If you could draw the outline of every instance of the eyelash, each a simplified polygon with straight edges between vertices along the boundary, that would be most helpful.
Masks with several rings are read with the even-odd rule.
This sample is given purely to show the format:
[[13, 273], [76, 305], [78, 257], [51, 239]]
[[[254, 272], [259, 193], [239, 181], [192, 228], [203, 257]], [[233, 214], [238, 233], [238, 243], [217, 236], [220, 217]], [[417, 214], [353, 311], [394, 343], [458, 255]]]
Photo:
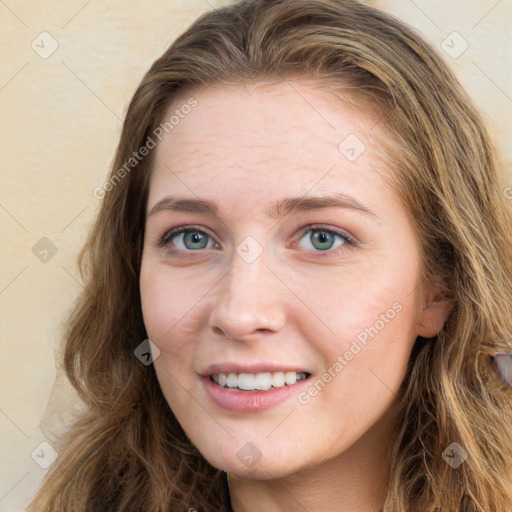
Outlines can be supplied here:
[[[314, 225], [305, 226], [309, 229], [302, 229], [299, 238], [299, 243], [308, 231], [321, 231], [338, 236], [344, 240], [344, 243], [336, 249], [332, 249], [323, 251], [319, 250], [311, 252], [318, 252], [322, 256], [334, 256], [340, 254], [346, 250], [342, 248], [347, 244], [352, 247], [358, 246], [358, 242], [346, 232], [337, 230], [320, 224], [312, 224]], [[208, 232], [198, 226], [190, 225], [185, 226], [180, 226], [167, 231], [161, 238], [158, 243], [158, 246], [162, 248], [167, 248], [172, 238], [181, 233], [198, 232], [214, 239]], [[203, 250], [198, 248], [197, 250], [188, 250], [184, 252], [197, 252]], [[299, 244], [294, 241], [293, 246], [295, 247]], [[181, 249], [176, 249], [176, 251], [184, 251]]]

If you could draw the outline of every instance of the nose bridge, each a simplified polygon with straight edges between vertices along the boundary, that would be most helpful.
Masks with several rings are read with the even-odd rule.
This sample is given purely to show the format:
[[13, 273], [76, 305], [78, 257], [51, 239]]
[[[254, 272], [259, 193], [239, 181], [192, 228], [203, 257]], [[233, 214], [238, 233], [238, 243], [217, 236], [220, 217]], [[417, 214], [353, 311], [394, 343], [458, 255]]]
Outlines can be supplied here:
[[266, 260], [261, 255], [254, 260], [244, 258], [244, 253], [240, 256], [238, 247], [233, 257], [233, 262], [231, 268], [218, 289], [210, 319], [210, 325], [217, 333], [221, 333], [230, 338], [242, 339], [266, 330], [277, 332], [283, 328], [285, 321], [284, 305], [281, 300], [282, 294], [277, 288], [282, 285], [267, 267]]
[[264, 289], [268, 290], [269, 285], [269, 275], [270, 274], [263, 256], [252, 262], [247, 262], [237, 254], [233, 258], [232, 266], [228, 276], [228, 281], [226, 289], [227, 296], [235, 302], [242, 304], [247, 302], [264, 301], [266, 294]]

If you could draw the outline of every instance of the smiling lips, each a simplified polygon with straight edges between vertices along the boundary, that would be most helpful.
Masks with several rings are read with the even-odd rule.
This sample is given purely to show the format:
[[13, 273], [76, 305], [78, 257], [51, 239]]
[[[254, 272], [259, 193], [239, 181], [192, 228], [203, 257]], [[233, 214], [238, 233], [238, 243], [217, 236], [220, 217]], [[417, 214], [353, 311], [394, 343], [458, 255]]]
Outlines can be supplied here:
[[[310, 374], [303, 372], [287, 371], [269, 372], [249, 373], [245, 372], [235, 373], [219, 372], [202, 377], [202, 382], [207, 396], [220, 407], [226, 410], [239, 413], [252, 413], [263, 412], [291, 399], [310, 384]], [[225, 381], [224, 385], [219, 384], [221, 380]], [[273, 383], [274, 381], [278, 386], [274, 388]], [[234, 387], [229, 387], [229, 383]]]
[[287, 372], [278, 371], [274, 372], [248, 373], [225, 373], [221, 372], [217, 374], [212, 374], [210, 377], [213, 381], [224, 388], [248, 391], [266, 391], [272, 388], [281, 388], [285, 386], [292, 386], [298, 381], [306, 379], [309, 375], [305, 372], [301, 372], [289, 371]]
[[232, 362], [211, 365], [201, 376], [203, 385], [207, 396], [223, 409], [234, 412], [243, 413], [256, 413], [272, 408], [292, 398], [303, 389], [310, 385], [311, 375], [305, 368], [297, 365], [286, 365], [271, 363], [240, 364]]

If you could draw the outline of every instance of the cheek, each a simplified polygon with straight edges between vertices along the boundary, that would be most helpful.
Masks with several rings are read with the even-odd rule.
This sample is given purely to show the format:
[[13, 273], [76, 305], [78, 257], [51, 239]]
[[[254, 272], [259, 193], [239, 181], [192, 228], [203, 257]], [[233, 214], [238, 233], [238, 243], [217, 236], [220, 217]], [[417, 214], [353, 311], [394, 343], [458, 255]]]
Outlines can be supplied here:
[[171, 327], [175, 309], [170, 307], [166, 309], [165, 304], [169, 304], [168, 300], [172, 300], [172, 296], [169, 296], [169, 292], [164, 285], [157, 272], [143, 263], [141, 268], [140, 285], [141, 303], [144, 322], [148, 335], [153, 342], [161, 337], [164, 332], [165, 324], [168, 330]]
[[165, 397], [170, 406], [174, 410], [190, 406], [190, 396], [186, 393], [182, 393], [183, 385], [188, 386], [187, 381], [194, 376], [189, 370], [194, 357], [194, 347], [192, 343], [182, 343], [183, 327], [194, 314], [194, 305], [198, 300], [198, 292], [194, 287], [180, 286], [169, 274], [169, 268], [154, 262], [143, 260], [140, 278], [140, 289], [143, 317], [148, 337], [160, 350], [159, 356], [154, 362], [155, 371]]
[[155, 362], [155, 367], [160, 378], [162, 374], [157, 370], [164, 368], [172, 373], [187, 379], [192, 378], [189, 370], [198, 355], [198, 334], [203, 329], [207, 321], [206, 298], [219, 279], [217, 275], [209, 276], [207, 271], [199, 271], [193, 268], [172, 268], [159, 260], [148, 258], [142, 262], [140, 278], [140, 291], [143, 317], [148, 337], [160, 349], [160, 355]]
[[417, 296], [416, 290], [418, 271], [416, 261], [412, 257], [409, 262], [381, 255], [356, 264], [332, 268], [326, 273], [325, 269], [318, 270], [314, 268], [302, 270], [299, 277], [290, 275], [288, 282], [293, 283], [293, 290], [311, 312], [303, 316], [305, 322], [309, 319], [310, 326], [314, 325], [329, 338], [329, 346], [338, 345], [340, 350], [344, 348], [344, 343], [358, 337], [364, 338], [366, 331], [376, 325], [378, 331], [384, 333], [400, 332], [409, 337], [416, 318]]
[[[315, 344], [317, 353], [322, 354], [323, 374], [329, 382], [324, 388], [318, 384], [328, 402], [344, 404], [345, 411], [355, 423], [362, 414], [377, 415], [382, 413], [402, 383], [414, 341], [418, 297], [417, 282], [419, 269], [413, 248], [401, 254], [410, 254], [409, 258], [383, 254], [360, 265], [350, 267], [333, 269], [329, 279], [315, 280], [313, 275], [307, 277], [307, 281], [319, 284], [308, 289], [306, 296], [309, 304], [321, 319], [322, 324], [308, 314], [310, 329], [314, 324], [323, 337], [309, 330], [309, 339]], [[303, 323], [303, 331], [308, 333], [308, 327]]]
[[176, 283], [163, 266], [151, 262], [143, 263], [141, 268], [140, 285], [141, 303], [145, 327], [149, 338], [163, 351], [171, 350], [172, 348], [166, 340], [172, 339], [172, 333], [178, 329], [180, 321], [192, 310], [197, 298], [194, 292], [195, 287], [178, 285]]

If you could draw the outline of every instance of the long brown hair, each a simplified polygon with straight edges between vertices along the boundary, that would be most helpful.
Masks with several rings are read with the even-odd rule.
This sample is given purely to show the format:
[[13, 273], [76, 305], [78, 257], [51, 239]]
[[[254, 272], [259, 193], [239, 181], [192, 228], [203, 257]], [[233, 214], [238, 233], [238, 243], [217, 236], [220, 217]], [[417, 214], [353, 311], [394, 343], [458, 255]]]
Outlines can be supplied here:
[[[425, 279], [438, 279], [454, 306], [443, 329], [435, 338], [417, 339], [400, 395], [400, 423], [393, 451], [386, 511], [501, 512], [512, 510], [512, 415], [509, 391], [495, 385], [489, 354], [511, 351], [512, 321], [512, 207], [504, 192], [507, 185], [480, 114], [442, 58], [414, 31], [395, 18], [365, 4], [350, 0], [247, 0], [203, 14], [151, 67], [134, 94], [127, 113], [108, 186], [96, 222], [78, 259], [85, 286], [67, 322], [62, 362], [70, 381], [88, 409], [62, 440], [59, 458], [29, 510], [38, 512], [147, 511], [158, 512], [185, 510], [223, 510], [223, 473], [206, 462], [184, 433], [162, 395], [153, 367], [143, 365], [134, 355], [135, 348], [147, 338], [142, 316], [138, 283], [144, 233], [145, 210], [153, 152], [128, 167], [126, 163], [156, 132], [170, 103], [178, 96], [215, 82], [232, 83], [297, 76], [316, 79], [331, 89], [344, 91], [372, 106], [389, 133], [389, 161], [398, 193], [407, 206], [419, 237]], [[468, 453], [467, 460], [455, 470], [442, 456], [454, 441]]]

